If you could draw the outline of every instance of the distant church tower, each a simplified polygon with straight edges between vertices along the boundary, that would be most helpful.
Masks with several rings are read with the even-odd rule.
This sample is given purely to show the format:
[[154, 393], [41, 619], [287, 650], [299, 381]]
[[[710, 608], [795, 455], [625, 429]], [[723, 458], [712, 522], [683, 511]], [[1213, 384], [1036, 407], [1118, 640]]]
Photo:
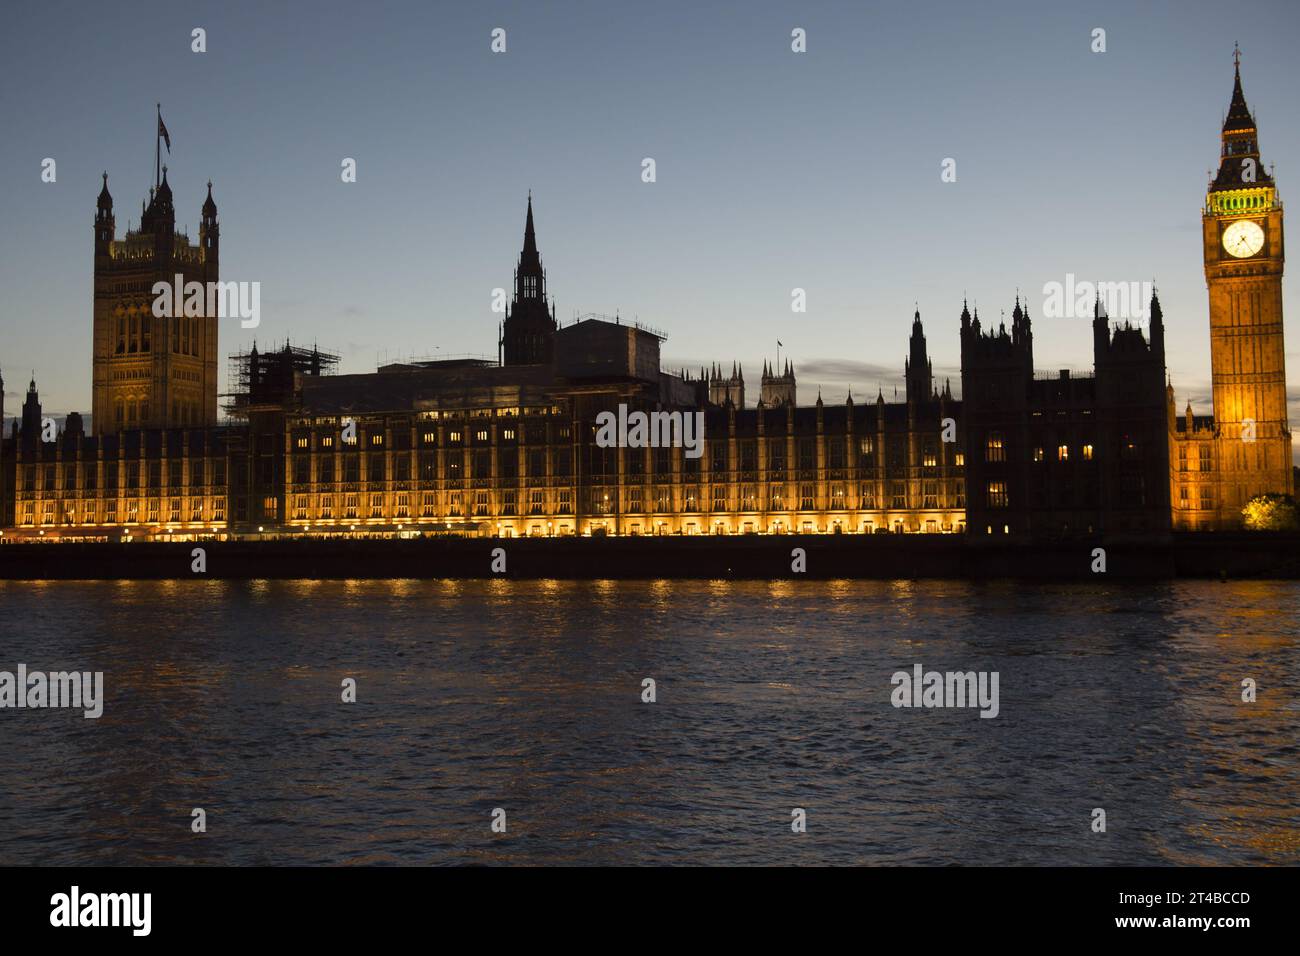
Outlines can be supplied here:
[[[1288, 421], [1283, 334], [1282, 274], [1284, 261], [1283, 211], [1272, 176], [1262, 166], [1255, 122], [1243, 97], [1238, 53], [1233, 53], [1236, 64], [1232, 99], [1222, 130], [1221, 164], [1209, 187], [1203, 214], [1203, 256], [1208, 290], [1211, 339], [1213, 415], [1219, 438], [1217, 446], [1220, 479], [1219, 522], [1226, 525], [1240, 524], [1242, 507], [1256, 494], [1293, 492], [1291, 437]], [[1254, 441], [1248, 441], [1253, 421]]]
[[775, 367], [770, 366], [765, 362], [760, 384], [760, 402], [766, 406], [796, 405], [796, 381], [793, 367], [787, 359], [783, 372], [778, 375]]
[[729, 403], [740, 409], [745, 408], [745, 389], [742, 368], [734, 362], [730, 376], [725, 375], [722, 368], [716, 364], [712, 366], [708, 379], [710, 404], [723, 406]]
[[528, 202], [524, 244], [515, 273], [514, 302], [508, 310], [503, 324], [501, 339], [503, 365], [527, 365], [548, 364], [554, 361], [554, 339], [557, 326], [552, 306], [549, 310], [546, 299], [545, 276], [536, 242], [530, 193]]
[[113, 204], [104, 173], [94, 224], [93, 356], [92, 427], [96, 436], [122, 429], [208, 426], [217, 423], [217, 377], [218, 319], [214, 316], [185, 316], [182, 308], [173, 309], [174, 317], [153, 316], [154, 284], [161, 281], [173, 286], [179, 273], [182, 282], [218, 282], [219, 226], [210, 184], [201, 212], [198, 245], [176, 230], [172, 192], [163, 166], [162, 178], [142, 214], [139, 228], [117, 240]]

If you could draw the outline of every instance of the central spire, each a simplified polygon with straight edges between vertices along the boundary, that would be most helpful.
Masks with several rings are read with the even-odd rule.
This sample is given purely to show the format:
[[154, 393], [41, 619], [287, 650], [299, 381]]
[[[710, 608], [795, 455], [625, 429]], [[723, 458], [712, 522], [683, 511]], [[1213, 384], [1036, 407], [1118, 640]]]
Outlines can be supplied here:
[[516, 301], [531, 300], [545, 302], [545, 275], [536, 241], [531, 195], [531, 190], [528, 196], [524, 242], [516, 271], [516, 284], [515, 295]]
[[531, 256], [534, 260], [538, 258], [530, 190], [528, 194], [526, 222], [524, 240], [523, 253], [521, 257], [521, 262]]
[[553, 359], [553, 341], [556, 325], [552, 307], [548, 305], [546, 294], [546, 276], [537, 247], [530, 190], [528, 195], [524, 242], [515, 272], [514, 300], [503, 323], [501, 341], [503, 363], [508, 365], [519, 364], [542, 364]]

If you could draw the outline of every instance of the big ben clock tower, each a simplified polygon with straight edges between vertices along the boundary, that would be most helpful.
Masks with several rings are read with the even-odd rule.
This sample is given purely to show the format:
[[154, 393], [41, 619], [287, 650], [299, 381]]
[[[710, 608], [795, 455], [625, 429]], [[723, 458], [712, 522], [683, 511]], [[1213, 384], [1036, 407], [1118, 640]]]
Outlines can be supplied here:
[[1209, 186], [1203, 214], [1203, 254], [1209, 298], [1214, 422], [1219, 436], [1216, 445], [1219, 492], [1216, 496], [1219, 526], [1240, 526], [1242, 508], [1252, 496], [1267, 493], [1292, 494], [1291, 439], [1288, 420], [1283, 333], [1282, 279], [1284, 262], [1283, 210], [1273, 179], [1261, 162], [1257, 130], [1242, 91], [1239, 51], [1234, 51], [1235, 81], [1229, 110], [1223, 125], [1220, 168]]

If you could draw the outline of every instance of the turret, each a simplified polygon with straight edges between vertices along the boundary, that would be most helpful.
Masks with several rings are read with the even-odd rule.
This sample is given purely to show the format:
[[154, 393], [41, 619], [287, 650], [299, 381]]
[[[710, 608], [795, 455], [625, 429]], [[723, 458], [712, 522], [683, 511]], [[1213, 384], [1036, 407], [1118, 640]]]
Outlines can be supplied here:
[[113, 210], [113, 201], [107, 186], [107, 175], [106, 170], [102, 175], [103, 184], [97, 200], [97, 208], [94, 225], [95, 231], [95, 252], [96, 256], [108, 255], [111, 244], [115, 237], [115, 220]]
[[1153, 289], [1149, 307], [1150, 321], [1150, 347], [1153, 356], [1159, 359], [1162, 365], [1164, 361], [1165, 347], [1163, 318], [1162, 311], [1158, 297], [1153, 284]]
[[203, 251], [205, 261], [214, 265], [218, 262], [219, 252], [219, 225], [217, 219], [217, 208], [212, 195], [212, 183], [209, 179], [207, 186], [207, 196], [201, 210], [199, 234], [200, 247]]

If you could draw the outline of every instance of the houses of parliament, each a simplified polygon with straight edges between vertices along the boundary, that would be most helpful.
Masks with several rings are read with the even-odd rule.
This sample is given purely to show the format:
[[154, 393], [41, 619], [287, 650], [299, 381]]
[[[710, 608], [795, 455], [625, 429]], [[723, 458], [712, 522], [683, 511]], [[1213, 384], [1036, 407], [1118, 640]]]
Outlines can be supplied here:
[[[1251, 496], [1294, 493], [1283, 347], [1283, 211], [1272, 176], [1263, 170], [1255, 124], [1243, 94], [1238, 64], [1219, 159], [1203, 208], [1203, 259], [1209, 295], [1213, 414], [1178, 409], [1166, 377], [1164, 317], [1154, 296], [1146, 331], [1093, 310], [1093, 374], [1036, 372], [1030, 306], [1016, 297], [1009, 325], [987, 323], [965, 305], [952, 316], [960, 337], [960, 397], [934, 378], [920, 313], [912, 317], [905, 364], [905, 397], [798, 404], [794, 366], [764, 366], [753, 406], [738, 364], [673, 374], [660, 369], [660, 332], [598, 317], [561, 325], [550, 302], [529, 199], [511, 303], [498, 330], [498, 358], [398, 362], [365, 374], [335, 374], [337, 356], [290, 345], [232, 355], [225, 420], [218, 417], [218, 329], [215, 317], [154, 317], [151, 288], [160, 280], [218, 281], [220, 232], [211, 185], [201, 207], [198, 243], [176, 230], [173, 195], [164, 174], [134, 228], [119, 238], [106, 174], [94, 217], [93, 396], [89, 425], [74, 412], [57, 431], [43, 413], [34, 377], [14, 427], [0, 438], [0, 535], [6, 540], [186, 540], [262, 535], [481, 536], [794, 533], [1139, 534], [1236, 528]], [[602, 447], [596, 440], [596, 415], [621, 406], [649, 412], [704, 412], [704, 452], [695, 458], [674, 447]]]

